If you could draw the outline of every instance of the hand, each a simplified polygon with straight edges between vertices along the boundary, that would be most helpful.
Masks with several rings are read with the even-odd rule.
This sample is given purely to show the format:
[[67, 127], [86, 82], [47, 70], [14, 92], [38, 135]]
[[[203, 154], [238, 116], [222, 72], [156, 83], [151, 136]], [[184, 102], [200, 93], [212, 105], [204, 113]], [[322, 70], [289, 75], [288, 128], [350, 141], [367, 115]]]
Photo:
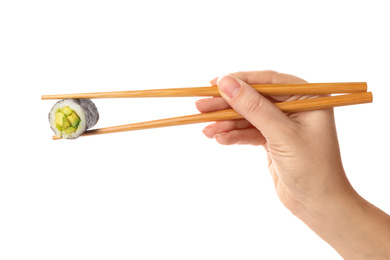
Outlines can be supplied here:
[[209, 112], [232, 107], [246, 119], [213, 123], [204, 129], [204, 134], [209, 137], [214, 137], [219, 143], [227, 145], [234, 144], [243, 144], [262, 145], [267, 153], [269, 170], [272, 176], [277, 194], [284, 205], [321, 237], [337, 250], [344, 259], [390, 259], [390, 216], [360, 197], [350, 184], [344, 172], [341, 160], [334, 118], [333, 109], [326, 109], [288, 114], [284, 113], [271, 102], [276, 101], [287, 101], [310, 98], [314, 96], [273, 96], [265, 98], [247, 84], [276, 83], [300, 83], [305, 81], [297, 77], [272, 71], [257, 71], [253, 72], [240, 72], [221, 77], [212, 81], [213, 85], [217, 84], [223, 98], [213, 98], [200, 100], [195, 104], [200, 112]]
[[329, 197], [330, 192], [344, 192], [351, 189], [342, 166], [335, 125], [333, 109], [326, 109], [313, 111], [285, 114], [271, 102], [279, 102], [310, 98], [314, 96], [273, 96], [265, 98], [247, 84], [268, 84], [299, 83], [306, 82], [302, 79], [294, 76], [273, 71], [235, 72], [211, 81], [213, 85], [217, 84], [223, 98], [212, 98], [199, 100], [196, 105], [200, 112], [209, 112], [232, 107], [246, 119], [217, 122], [205, 127], [204, 134], [208, 137], [214, 137], [219, 143], [227, 145], [238, 144], [262, 145], [266, 149], [269, 165], [269, 170], [272, 176], [278, 196], [284, 205], [293, 212], [298, 211], [309, 203], [317, 203], [320, 198]]

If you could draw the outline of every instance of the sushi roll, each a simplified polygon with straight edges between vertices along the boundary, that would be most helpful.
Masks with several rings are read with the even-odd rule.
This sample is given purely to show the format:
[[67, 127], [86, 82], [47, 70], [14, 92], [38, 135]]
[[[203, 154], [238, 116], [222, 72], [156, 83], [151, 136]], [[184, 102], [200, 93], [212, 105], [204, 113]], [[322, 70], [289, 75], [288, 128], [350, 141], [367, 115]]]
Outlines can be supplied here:
[[93, 102], [89, 99], [64, 99], [57, 102], [52, 108], [49, 114], [49, 120], [51, 128], [57, 136], [66, 139], [76, 139], [81, 135], [88, 129], [93, 127], [97, 122], [99, 118], [99, 114], [97, 108]]

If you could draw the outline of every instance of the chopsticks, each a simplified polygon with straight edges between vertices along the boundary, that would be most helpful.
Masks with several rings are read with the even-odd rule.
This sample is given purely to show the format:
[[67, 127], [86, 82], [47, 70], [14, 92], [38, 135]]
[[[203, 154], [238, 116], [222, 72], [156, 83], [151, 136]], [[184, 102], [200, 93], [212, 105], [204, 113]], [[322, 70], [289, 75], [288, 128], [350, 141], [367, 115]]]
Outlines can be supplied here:
[[[233, 109], [227, 109], [218, 111], [184, 116], [137, 123], [89, 130], [83, 133], [81, 136], [87, 136], [121, 132], [156, 128], [163, 127], [191, 124], [218, 121], [241, 119], [244, 118]], [[371, 92], [364, 92], [360, 93], [355, 93], [351, 94], [316, 98], [286, 102], [274, 103], [277, 106], [283, 111], [287, 113], [300, 112], [319, 109], [350, 105], [368, 103], [372, 102], [373, 97]], [[61, 139], [61, 137], [53, 136], [53, 140]]]
[[[321, 97], [285, 102], [273, 103], [283, 111], [289, 113], [300, 112], [342, 106], [367, 103], [371, 103], [373, 99], [372, 92], [367, 92], [367, 85], [364, 81], [354, 83], [317, 83], [266, 85], [253, 85], [262, 95], [307, 95], [351, 93], [349, 94]], [[89, 130], [85, 132], [80, 136], [87, 136], [138, 130], [199, 123], [217, 121], [241, 119], [242, 116], [232, 109], [227, 109], [218, 111], [157, 120], [123, 125]], [[58, 95], [42, 96], [42, 99], [67, 98], [105, 98], [109, 97], [113, 98], [126, 97], [174, 97], [178, 96], [182, 97], [189, 96], [220, 96], [215, 91], [216, 86], [210, 87], [202, 87], [186, 89], [165, 89], [155, 90], [133, 91], [107, 92], [74, 94]], [[61, 139], [61, 137], [53, 136], [53, 140]], [[199, 94], [195, 93], [200, 89]]]
[[[86, 98], [90, 99], [105, 98], [130, 98], [153, 97], [185, 97], [216, 96], [220, 96], [217, 86], [211, 86], [207, 87], [179, 88], [141, 90], [127, 91], [101, 92], [69, 94], [44, 95], [40, 96], [42, 100], [53, 99], [63, 99], [72, 98], [77, 99]], [[314, 95], [331, 94], [352, 93], [367, 92], [367, 82], [345, 82], [343, 83], [307, 83], [285, 84], [256, 84], [250, 85], [263, 95]]]

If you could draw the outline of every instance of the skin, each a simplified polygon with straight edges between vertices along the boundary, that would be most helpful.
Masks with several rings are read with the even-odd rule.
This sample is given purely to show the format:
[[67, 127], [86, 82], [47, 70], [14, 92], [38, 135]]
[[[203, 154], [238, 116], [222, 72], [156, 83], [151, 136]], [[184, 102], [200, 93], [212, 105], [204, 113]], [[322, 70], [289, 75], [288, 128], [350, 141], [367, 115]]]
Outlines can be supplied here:
[[272, 102], [288, 101], [311, 98], [315, 96], [273, 96], [265, 98], [247, 84], [268, 84], [301, 83], [306, 81], [295, 76], [271, 71], [254, 71], [250, 72], [239, 72], [216, 78], [211, 81], [212, 86], [217, 84], [222, 97], [203, 99], [196, 102], [197, 109], [201, 112], [209, 112], [224, 109], [233, 108], [246, 119], [216, 122], [209, 125], [202, 131], [208, 138], [214, 138], [219, 143], [224, 145], [243, 144], [263, 146], [267, 154], [269, 172], [271, 173], [277, 194], [284, 206], [311, 228], [318, 235], [328, 243], [345, 259], [390, 259], [390, 216], [368, 202], [357, 193], [351, 185], [343, 169], [338, 141], [333, 109], [327, 109], [287, 114], [278, 109]]

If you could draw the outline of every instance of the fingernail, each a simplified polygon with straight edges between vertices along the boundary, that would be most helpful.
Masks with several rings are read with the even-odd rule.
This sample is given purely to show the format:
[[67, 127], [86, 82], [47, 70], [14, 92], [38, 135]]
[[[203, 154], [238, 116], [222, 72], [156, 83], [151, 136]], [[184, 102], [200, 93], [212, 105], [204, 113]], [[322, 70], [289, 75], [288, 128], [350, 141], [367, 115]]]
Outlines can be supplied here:
[[202, 131], [205, 136], [209, 138], [213, 138], [213, 135], [214, 131], [212, 130], [214, 126], [215, 123], [212, 124], [204, 128], [203, 131]]
[[209, 131], [211, 129], [215, 127], [216, 123], [213, 123], [209, 125], [205, 127], [204, 127], [203, 131], [204, 133]]
[[230, 98], [234, 98], [237, 95], [241, 88], [241, 85], [239, 81], [234, 78], [230, 76], [225, 76], [221, 78], [219, 78], [218, 84], [217, 82], [220, 91], [221, 91], [227, 96]]
[[227, 134], [228, 133], [223, 132], [225, 133], [221, 133], [214, 135], [215, 140], [216, 139], [219, 139]]
[[205, 133], [209, 131], [212, 127], [212, 125], [209, 125], [205, 127], [205, 129], [204, 127], [202, 131]]
[[209, 81], [210, 83], [211, 84], [215, 84], [216, 80], [217, 82], [218, 77], [216, 77]]

